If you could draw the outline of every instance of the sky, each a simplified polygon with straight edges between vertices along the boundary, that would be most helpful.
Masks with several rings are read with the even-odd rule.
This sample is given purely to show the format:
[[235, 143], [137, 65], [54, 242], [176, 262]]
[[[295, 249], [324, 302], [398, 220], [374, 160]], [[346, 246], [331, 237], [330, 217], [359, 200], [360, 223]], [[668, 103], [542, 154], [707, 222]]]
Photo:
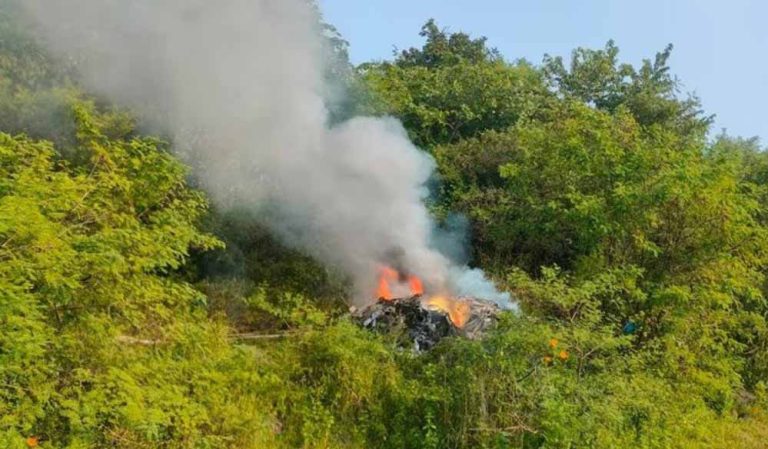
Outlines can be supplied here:
[[395, 48], [402, 49], [421, 45], [423, 40], [418, 34], [421, 27], [429, 18], [434, 18], [440, 27], [453, 32], [462, 31], [474, 36], [486, 36], [490, 46], [495, 47], [509, 60], [524, 58], [534, 63], [540, 63], [544, 54], [568, 57], [575, 47], [601, 48], [612, 38], [619, 47], [621, 61], [638, 64], [645, 58], [651, 58], [670, 42], [675, 46], [669, 63], [673, 74], [681, 80], [683, 92], [695, 93], [701, 98], [706, 114], [716, 114], [714, 131], [727, 130], [728, 134], [744, 137], [759, 136], [763, 145], [768, 143], [768, 1], [762, 0], [401, 0], [319, 0], [325, 19], [336, 27], [350, 44], [350, 56], [354, 64], [372, 60], [390, 59]]

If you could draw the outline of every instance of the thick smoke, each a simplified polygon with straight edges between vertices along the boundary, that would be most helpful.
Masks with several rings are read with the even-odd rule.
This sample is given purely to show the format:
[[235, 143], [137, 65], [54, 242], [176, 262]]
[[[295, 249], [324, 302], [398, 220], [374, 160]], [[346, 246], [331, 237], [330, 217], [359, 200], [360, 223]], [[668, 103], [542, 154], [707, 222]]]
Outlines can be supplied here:
[[424, 186], [434, 169], [433, 159], [410, 143], [400, 123], [393, 119], [355, 118], [337, 126], [329, 127], [324, 62], [326, 53], [316, 10], [303, 0], [26, 0], [22, 1], [46, 41], [56, 52], [76, 60], [89, 88], [136, 109], [170, 133], [180, 154], [195, 168], [196, 175], [219, 205], [236, 204], [258, 208], [265, 224], [288, 243], [349, 274], [355, 281], [357, 297], [369, 299], [375, 287], [377, 267], [395, 250], [400, 250], [402, 265], [423, 278], [427, 288], [505, 300], [480, 272], [463, 268], [431, 246], [433, 224], [423, 202], [427, 193]]

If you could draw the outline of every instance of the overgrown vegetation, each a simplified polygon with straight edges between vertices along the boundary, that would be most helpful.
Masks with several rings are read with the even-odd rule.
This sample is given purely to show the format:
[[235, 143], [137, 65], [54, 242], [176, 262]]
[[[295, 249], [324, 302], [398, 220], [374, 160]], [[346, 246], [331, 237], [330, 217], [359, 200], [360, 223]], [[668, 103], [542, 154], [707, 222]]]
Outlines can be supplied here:
[[[392, 60], [341, 68], [358, 103], [338, 105], [338, 119], [354, 110], [400, 117], [414, 140], [436, 158], [441, 179], [433, 208], [438, 219], [459, 211], [472, 223], [472, 261], [493, 273], [518, 299], [522, 312], [504, 316], [496, 331], [480, 342], [449, 338], [428, 354], [400, 352], [392, 341], [357, 328], [346, 316], [344, 279], [272, 239], [248, 213], [211, 210], [165, 142], [138, 133], [129, 115], [92, 101], [61, 62], [54, 61], [14, 23], [12, 7], [1, 3], [0, 36], [0, 446], [10, 448], [546, 448], [761, 448], [768, 439], [768, 308], [767, 297], [768, 158], [756, 141], [728, 137], [707, 138], [710, 122], [695, 98], [681, 98], [667, 64], [671, 48], [637, 68], [620, 64], [614, 43], [601, 50], [576, 49], [569, 67], [561, 59], [545, 58], [542, 65], [507, 61], [483, 40], [444, 32], [431, 20], [423, 27], [424, 47], [404, 51]], [[334, 34], [335, 55], [344, 63], [344, 42]]]

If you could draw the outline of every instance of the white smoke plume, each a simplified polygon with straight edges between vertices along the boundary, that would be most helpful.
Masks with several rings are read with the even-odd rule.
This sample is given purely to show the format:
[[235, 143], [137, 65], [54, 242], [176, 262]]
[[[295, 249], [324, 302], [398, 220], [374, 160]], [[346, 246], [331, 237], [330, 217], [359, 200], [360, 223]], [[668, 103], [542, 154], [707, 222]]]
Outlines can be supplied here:
[[370, 300], [375, 287], [377, 268], [394, 250], [401, 250], [400, 264], [424, 279], [425, 287], [504, 301], [509, 297], [498, 293], [479, 271], [472, 271], [454, 262], [430, 246], [433, 223], [424, 204], [426, 182], [434, 170], [434, 160], [411, 144], [399, 122], [390, 118], [356, 118], [330, 128], [324, 93], [328, 91], [324, 77], [325, 50], [316, 10], [304, 0], [22, 0], [40, 35], [56, 53], [79, 60], [79, 70], [90, 88], [151, 118], [171, 134], [178, 152], [195, 168], [195, 173], [218, 204], [245, 204], [257, 209], [269, 204], [262, 214], [264, 223], [286, 242], [349, 274], [354, 279], [357, 300]]

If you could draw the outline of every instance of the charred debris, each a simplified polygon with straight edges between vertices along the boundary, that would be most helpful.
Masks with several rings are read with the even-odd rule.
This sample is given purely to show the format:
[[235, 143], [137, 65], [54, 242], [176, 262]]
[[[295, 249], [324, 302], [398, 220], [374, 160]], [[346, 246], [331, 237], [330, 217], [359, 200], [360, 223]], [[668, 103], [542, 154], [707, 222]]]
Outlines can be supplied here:
[[[410, 349], [418, 353], [431, 350], [442, 338], [456, 336], [472, 339], [479, 339], [496, 324], [501, 309], [494, 303], [476, 298], [461, 298], [446, 300], [439, 298], [425, 298], [419, 295], [400, 298], [380, 299], [375, 303], [361, 309], [353, 309], [352, 313], [356, 322], [364, 328], [378, 333], [396, 336], [399, 346], [404, 349]], [[447, 300], [451, 307], [444, 306]]]

